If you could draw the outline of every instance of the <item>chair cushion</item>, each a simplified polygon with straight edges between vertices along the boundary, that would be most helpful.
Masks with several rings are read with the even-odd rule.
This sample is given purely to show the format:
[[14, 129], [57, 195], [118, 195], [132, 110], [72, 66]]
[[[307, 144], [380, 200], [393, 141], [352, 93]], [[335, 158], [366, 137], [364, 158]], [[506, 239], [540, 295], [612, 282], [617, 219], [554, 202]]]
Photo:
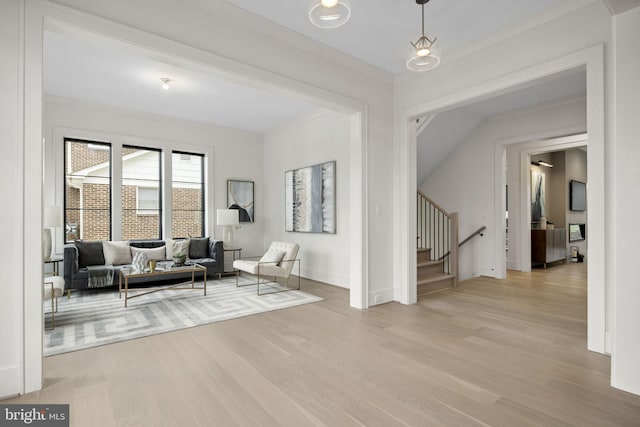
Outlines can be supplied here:
[[203, 238], [190, 238], [188, 254], [191, 259], [205, 258], [209, 256], [209, 240], [208, 236]]
[[53, 297], [61, 297], [64, 293], [64, 287], [65, 283], [63, 278], [60, 276], [50, 276], [45, 278], [43, 288], [43, 301], [45, 301], [52, 298], [52, 286], [53, 288]]
[[252, 274], [257, 274], [269, 276], [286, 277], [286, 271], [282, 267], [271, 264], [260, 264], [256, 261], [244, 260], [237, 260], [233, 262], [233, 268]]
[[102, 241], [85, 241], [77, 240], [74, 242], [78, 252], [78, 262], [79, 268], [83, 268], [89, 265], [104, 265], [105, 263]]
[[154, 259], [155, 260], [163, 260], [167, 259], [166, 256], [166, 247], [165, 245], [155, 248], [140, 248], [132, 246], [130, 247], [132, 258], [133, 259], [138, 253], [142, 253], [146, 254], [148, 260]]
[[115, 265], [130, 264], [132, 261], [131, 251], [128, 242], [124, 241], [102, 241], [105, 261], [105, 265]]

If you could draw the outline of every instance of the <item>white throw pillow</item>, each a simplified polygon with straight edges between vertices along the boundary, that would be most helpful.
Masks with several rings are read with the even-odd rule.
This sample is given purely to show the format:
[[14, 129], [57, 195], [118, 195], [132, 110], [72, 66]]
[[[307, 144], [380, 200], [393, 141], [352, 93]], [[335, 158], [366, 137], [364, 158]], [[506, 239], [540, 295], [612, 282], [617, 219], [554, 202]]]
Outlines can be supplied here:
[[189, 249], [190, 241], [189, 239], [179, 240], [169, 239], [165, 239], [166, 247], [166, 259], [172, 259], [176, 253], [180, 253], [186, 256], [190, 255], [189, 254]]
[[132, 258], [129, 243], [126, 241], [103, 241], [103, 250], [105, 261], [105, 265], [118, 265], [129, 264], [132, 262]]
[[132, 257], [135, 257], [139, 253], [145, 253], [149, 261], [150, 260], [163, 260], [167, 259], [165, 250], [166, 246], [165, 245], [155, 248], [140, 248], [132, 246], [130, 248]]
[[278, 265], [282, 259], [284, 257], [285, 253], [284, 251], [280, 251], [273, 249], [269, 249], [263, 256], [259, 261], [261, 263], [269, 263], [274, 265]]

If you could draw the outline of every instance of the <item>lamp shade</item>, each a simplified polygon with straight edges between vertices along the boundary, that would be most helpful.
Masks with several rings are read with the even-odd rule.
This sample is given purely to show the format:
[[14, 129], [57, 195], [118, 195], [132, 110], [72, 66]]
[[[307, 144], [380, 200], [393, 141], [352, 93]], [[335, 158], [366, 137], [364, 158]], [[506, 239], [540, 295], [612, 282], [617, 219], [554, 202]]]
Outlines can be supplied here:
[[239, 225], [239, 211], [236, 209], [217, 209], [217, 224], [220, 226], [235, 225]]
[[43, 227], [45, 228], [62, 227], [63, 225], [62, 209], [56, 206], [48, 206], [44, 208], [43, 221]]

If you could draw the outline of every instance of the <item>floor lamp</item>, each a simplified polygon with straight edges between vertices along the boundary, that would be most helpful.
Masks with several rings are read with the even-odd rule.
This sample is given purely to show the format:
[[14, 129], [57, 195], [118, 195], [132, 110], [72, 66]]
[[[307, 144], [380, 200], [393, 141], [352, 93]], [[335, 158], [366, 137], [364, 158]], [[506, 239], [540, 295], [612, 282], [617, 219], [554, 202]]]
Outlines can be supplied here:
[[217, 223], [219, 226], [223, 226], [223, 244], [225, 248], [233, 248], [233, 229], [239, 225], [239, 211], [236, 209], [217, 209]]
[[52, 245], [52, 241], [51, 228], [59, 227], [63, 227], [62, 211], [59, 207], [53, 206], [49, 206], [44, 208], [43, 219], [43, 256], [45, 261], [49, 261], [51, 259]]

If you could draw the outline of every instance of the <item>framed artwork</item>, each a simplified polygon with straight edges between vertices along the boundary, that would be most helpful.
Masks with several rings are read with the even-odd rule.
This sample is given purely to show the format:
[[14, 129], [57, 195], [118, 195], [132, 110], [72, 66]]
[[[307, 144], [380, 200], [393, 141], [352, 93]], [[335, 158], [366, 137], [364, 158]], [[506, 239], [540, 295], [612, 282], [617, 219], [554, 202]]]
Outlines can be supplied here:
[[295, 232], [325, 233], [336, 234], [336, 161], [325, 163], [293, 170], [285, 171], [285, 230]]
[[539, 221], [541, 217], [546, 217], [545, 212], [545, 174], [536, 170], [531, 170], [531, 195], [532, 217], [532, 221]]
[[239, 222], [254, 222], [254, 181], [227, 180], [227, 209], [239, 209]]

